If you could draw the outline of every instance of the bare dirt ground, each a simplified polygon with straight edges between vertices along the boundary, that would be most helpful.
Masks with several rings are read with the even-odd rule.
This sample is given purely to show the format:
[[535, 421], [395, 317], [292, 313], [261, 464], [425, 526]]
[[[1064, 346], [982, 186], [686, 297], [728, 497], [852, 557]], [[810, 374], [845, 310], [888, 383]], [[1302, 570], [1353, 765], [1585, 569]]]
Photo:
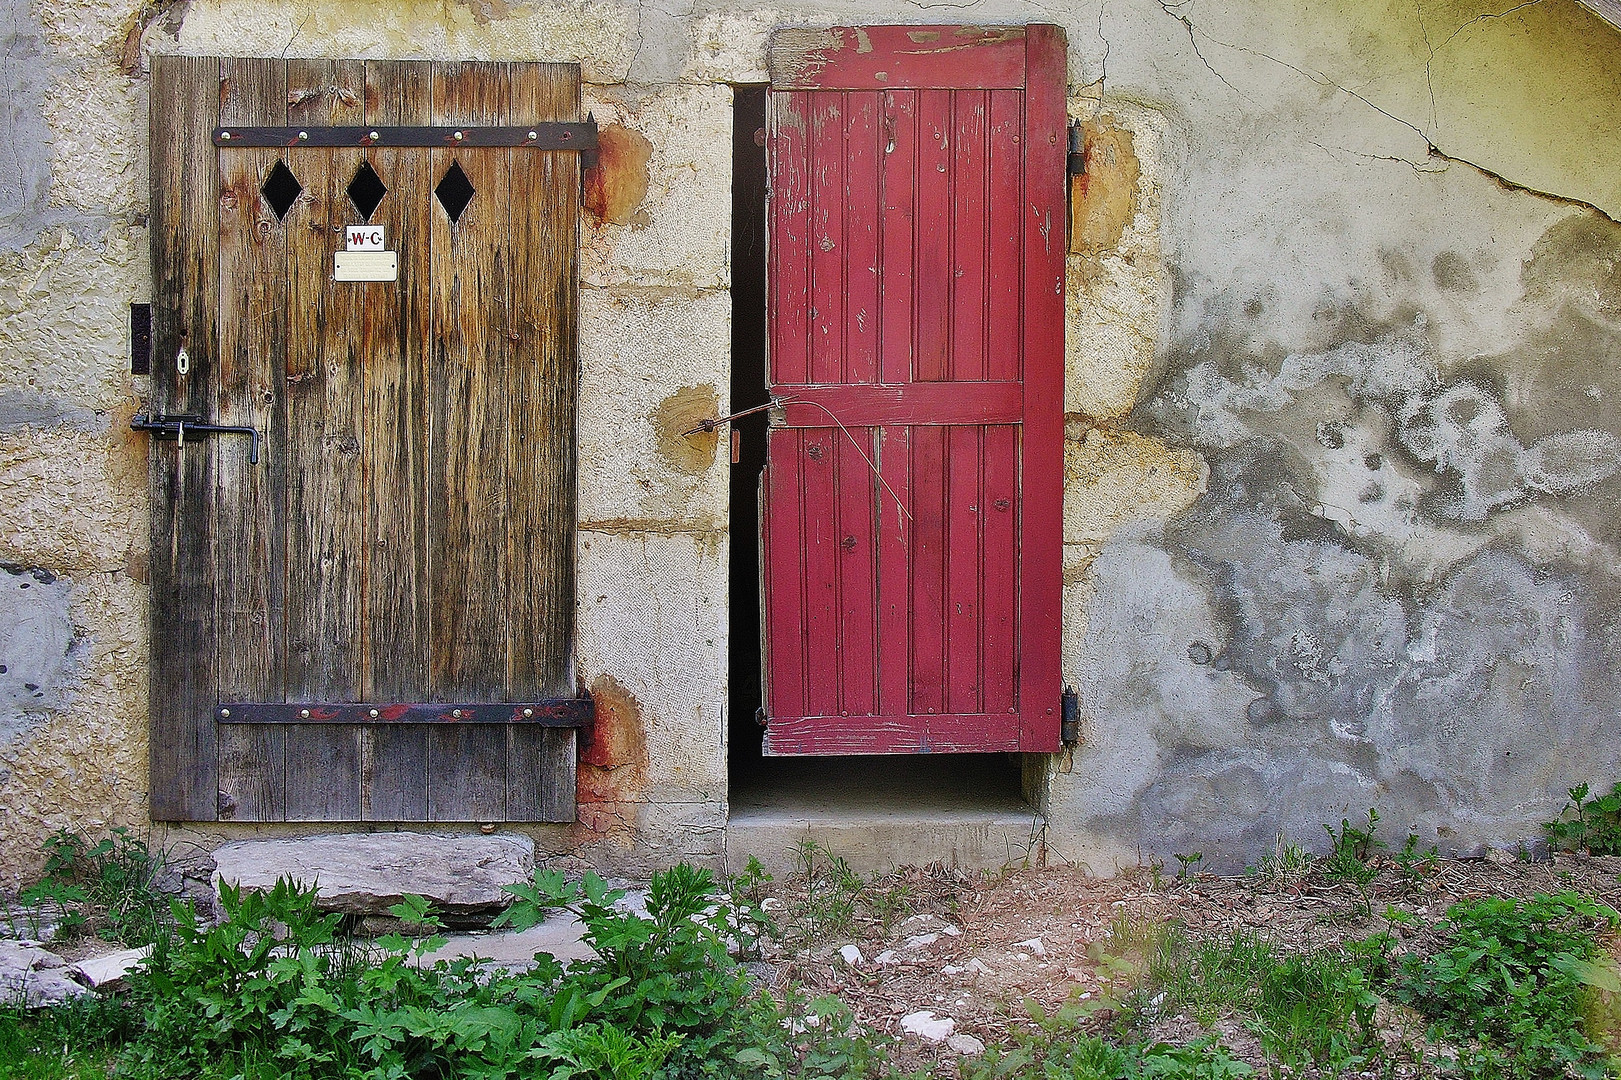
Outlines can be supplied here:
[[[1388, 857], [1375, 856], [1379, 876], [1364, 889], [1326, 880], [1320, 862], [1283, 872], [1234, 878], [1138, 870], [1101, 881], [1069, 868], [1018, 869], [971, 875], [940, 867], [908, 868], [867, 883], [857, 892], [853, 918], [822, 917], [841, 896], [831, 878], [786, 880], [773, 889], [786, 941], [770, 959], [809, 995], [835, 994], [851, 1008], [862, 1027], [900, 1037], [901, 1064], [955, 1076], [956, 1049], [901, 1031], [901, 1018], [926, 1010], [987, 1045], [1007, 1042], [1018, 1025], [1031, 1025], [1028, 1000], [1051, 1012], [1067, 1002], [1123, 989], [1107, 958], [1121, 950], [1115, 931], [1180, 921], [1191, 938], [1220, 938], [1242, 929], [1290, 950], [1313, 950], [1389, 930], [1398, 937], [1398, 951], [1429, 951], [1439, 939], [1438, 926], [1451, 903], [1490, 896], [1528, 898], [1536, 893], [1577, 892], [1621, 909], [1621, 858], [1558, 854], [1548, 861], [1528, 862], [1494, 852], [1493, 857], [1463, 861], [1435, 861], [1405, 871]], [[1259, 1043], [1235, 1023], [1213, 1031], [1230, 1051], [1260, 1068]], [[1167, 1016], [1149, 1035], [1184, 1043], [1211, 1034], [1187, 1017]], [[1114, 1014], [1103, 1007], [1085, 1025], [1104, 1031]], [[1381, 1009], [1381, 1024], [1400, 1029], [1406, 1022], [1394, 1010]], [[862, 957], [852, 965], [840, 951], [853, 943]], [[1398, 1030], [1386, 1033], [1395, 1039], [1414, 1032]]]

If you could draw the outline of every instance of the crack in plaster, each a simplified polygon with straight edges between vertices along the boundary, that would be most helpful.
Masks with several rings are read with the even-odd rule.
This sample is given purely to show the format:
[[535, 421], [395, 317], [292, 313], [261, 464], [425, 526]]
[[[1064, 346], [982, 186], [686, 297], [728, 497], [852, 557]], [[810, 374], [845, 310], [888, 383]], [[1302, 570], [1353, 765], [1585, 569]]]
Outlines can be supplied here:
[[[1424, 130], [1320, 72], [1312, 72], [1262, 51], [1223, 40], [1195, 27], [1190, 16], [1173, 10], [1179, 4], [1166, 0], [1158, 0], [1159, 6], [1171, 18], [1183, 24], [1187, 31], [1195, 54], [1218, 79], [1241, 96], [1247, 97], [1210, 64], [1197, 44], [1199, 35], [1225, 48], [1264, 59], [1299, 74], [1319, 86], [1330, 87], [1355, 99], [1382, 116], [1410, 130], [1423, 141], [1429, 158], [1466, 165], [1510, 191], [1531, 195], [1563, 205], [1591, 210], [1612, 223], [1621, 224], [1620, 220], [1598, 205], [1580, 198], [1536, 188], [1514, 180], [1466, 158], [1449, 153], [1438, 146]], [[1368, 155], [1342, 148], [1344, 152], [1373, 159], [1400, 160], [1421, 172], [1441, 172], [1445, 169], [1424, 169], [1420, 163], [1403, 158], [1386, 158], [1381, 155]], [[1477, 16], [1464, 26], [1489, 18], [1500, 17], [1542, 1], [1528, 0], [1506, 12]], [[1440, 48], [1444, 48], [1464, 28], [1460, 27]], [[1326, 150], [1330, 149], [1320, 143], [1313, 143]], [[1184, 4], [1191, 6], [1192, 0], [1183, 0]]]

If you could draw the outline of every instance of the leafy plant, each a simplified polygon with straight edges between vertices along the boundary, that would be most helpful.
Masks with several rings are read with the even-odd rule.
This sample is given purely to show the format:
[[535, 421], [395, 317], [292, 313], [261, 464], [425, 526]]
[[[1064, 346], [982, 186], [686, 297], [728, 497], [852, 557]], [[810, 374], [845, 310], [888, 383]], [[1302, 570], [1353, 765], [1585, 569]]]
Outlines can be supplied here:
[[1590, 787], [1584, 783], [1568, 791], [1570, 799], [1556, 820], [1544, 824], [1544, 829], [1553, 845], [1564, 850], [1585, 852], [1594, 855], [1621, 855], [1621, 782], [1614, 785], [1610, 794], [1589, 799]]
[[1439, 862], [1438, 848], [1433, 844], [1426, 850], [1420, 850], [1421, 842], [1416, 834], [1409, 833], [1401, 849], [1394, 854], [1393, 859], [1404, 879], [1411, 884], [1417, 884], [1434, 871]]
[[1323, 826], [1330, 839], [1330, 850], [1322, 864], [1325, 877], [1329, 880], [1349, 883], [1356, 889], [1358, 896], [1357, 910], [1364, 916], [1371, 916], [1371, 905], [1366, 888], [1377, 876], [1378, 870], [1370, 861], [1376, 850], [1387, 846], [1375, 837], [1378, 820], [1377, 809], [1369, 808], [1366, 829], [1350, 825], [1349, 818], [1343, 818], [1338, 834], [1328, 823]]
[[170, 932], [169, 899], [155, 884], [164, 859], [121, 825], [94, 842], [84, 834], [64, 828], [53, 833], [42, 843], [46, 856], [43, 880], [18, 896], [24, 904], [55, 903], [68, 914], [60, 929], [70, 934], [89, 924], [93, 915], [101, 937], [134, 946], [153, 943]]
[[1446, 945], [1430, 959], [1404, 957], [1394, 979], [1391, 996], [1428, 1016], [1437, 1032], [1462, 1043], [1457, 1065], [1467, 1075], [1525, 1078], [1605, 1075], [1601, 1049], [1581, 1031], [1581, 1011], [1584, 987], [1593, 977], [1598, 928], [1614, 929], [1621, 921], [1615, 910], [1573, 893], [1539, 894], [1528, 901], [1488, 898], [1457, 904], [1448, 909], [1445, 922]]
[[1193, 852], [1189, 854], [1175, 853], [1174, 857], [1178, 860], [1179, 865], [1177, 877], [1183, 879], [1191, 876], [1195, 867], [1203, 858], [1202, 852]]

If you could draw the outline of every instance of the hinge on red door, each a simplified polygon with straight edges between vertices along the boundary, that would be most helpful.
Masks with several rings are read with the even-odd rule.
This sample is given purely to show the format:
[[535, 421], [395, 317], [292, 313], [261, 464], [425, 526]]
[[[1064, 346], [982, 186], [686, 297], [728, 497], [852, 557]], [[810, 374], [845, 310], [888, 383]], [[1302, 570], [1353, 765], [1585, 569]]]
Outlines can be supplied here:
[[1079, 743], [1079, 719], [1078, 696], [1073, 687], [1065, 687], [1061, 697], [1062, 706], [1061, 715], [1061, 741], [1067, 747], [1073, 747]]

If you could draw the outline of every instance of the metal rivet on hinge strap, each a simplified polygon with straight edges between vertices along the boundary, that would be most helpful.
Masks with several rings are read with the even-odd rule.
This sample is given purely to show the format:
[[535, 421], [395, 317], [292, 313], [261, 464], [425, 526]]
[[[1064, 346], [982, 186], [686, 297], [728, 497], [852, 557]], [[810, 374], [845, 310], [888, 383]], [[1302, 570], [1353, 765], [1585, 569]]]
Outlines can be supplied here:
[[533, 708], [524, 708], [522, 711], [522, 715], [526, 718], [533, 718]]
[[309, 139], [309, 135], [307, 131], [303, 131], [301, 130], [298, 134], [298, 139], [301, 140], [306, 141]]
[[221, 708], [219, 711], [219, 717], [223, 719], [230, 717], [231, 713], [228, 708]]
[[463, 710], [459, 709], [454, 709], [452, 713], [452, 717], [459, 719], [463, 717]]
[[370, 718], [375, 719], [379, 717], [379, 710], [374, 708], [369, 710], [368, 714]]
[[229, 141], [231, 138], [231, 133], [228, 131], [221, 131], [220, 136], [220, 141]]
[[310, 709], [300, 709], [299, 715], [301, 719], [308, 719], [310, 716]]

